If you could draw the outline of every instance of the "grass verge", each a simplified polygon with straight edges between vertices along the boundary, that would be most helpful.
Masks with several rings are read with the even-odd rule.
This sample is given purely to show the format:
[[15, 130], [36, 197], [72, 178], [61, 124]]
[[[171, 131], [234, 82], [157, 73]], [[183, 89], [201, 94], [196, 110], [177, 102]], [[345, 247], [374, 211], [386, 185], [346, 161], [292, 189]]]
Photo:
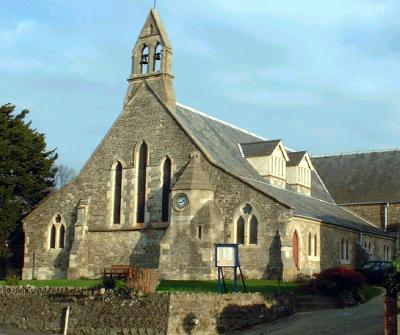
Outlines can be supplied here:
[[369, 300], [380, 295], [384, 290], [383, 288], [374, 286], [364, 285], [360, 290], [360, 292], [365, 298], [367, 302]]

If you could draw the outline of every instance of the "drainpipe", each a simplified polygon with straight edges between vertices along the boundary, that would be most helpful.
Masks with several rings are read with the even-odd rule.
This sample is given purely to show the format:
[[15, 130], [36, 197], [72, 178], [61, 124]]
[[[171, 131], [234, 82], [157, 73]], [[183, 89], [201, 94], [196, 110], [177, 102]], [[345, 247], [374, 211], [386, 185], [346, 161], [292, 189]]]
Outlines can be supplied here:
[[388, 221], [388, 213], [389, 203], [386, 203], [384, 209], [384, 229], [385, 233], [387, 231]]

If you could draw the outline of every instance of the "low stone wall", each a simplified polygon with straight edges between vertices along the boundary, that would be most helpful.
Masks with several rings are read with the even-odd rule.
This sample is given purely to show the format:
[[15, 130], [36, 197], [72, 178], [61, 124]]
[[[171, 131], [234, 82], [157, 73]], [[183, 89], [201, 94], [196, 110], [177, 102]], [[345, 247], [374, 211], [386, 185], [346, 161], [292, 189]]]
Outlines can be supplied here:
[[227, 332], [246, 328], [294, 313], [295, 302], [293, 296], [266, 296], [257, 293], [247, 294], [178, 294], [158, 293], [143, 297], [139, 297], [125, 293], [121, 294], [111, 291], [103, 292], [86, 289], [56, 288], [8, 287], [0, 287], [0, 325], [12, 327], [57, 333], [62, 332], [66, 307], [70, 305], [69, 335], [101, 335], [106, 334], [137, 335], [155, 334], [159, 335], [200, 334], [208, 335], [217, 334], [223, 334]]
[[260, 324], [272, 321], [278, 318], [290, 315], [295, 312], [295, 300], [293, 296], [289, 295], [270, 295], [266, 296], [259, 293], [241, 293], [237, 294], [226, 294], [222, 295], [212, 294], [173, 294], [170, 298], [170, 302], [168, 334], [193, 334], [204, 335], [223, 334], [233, 331], [248, 328]]

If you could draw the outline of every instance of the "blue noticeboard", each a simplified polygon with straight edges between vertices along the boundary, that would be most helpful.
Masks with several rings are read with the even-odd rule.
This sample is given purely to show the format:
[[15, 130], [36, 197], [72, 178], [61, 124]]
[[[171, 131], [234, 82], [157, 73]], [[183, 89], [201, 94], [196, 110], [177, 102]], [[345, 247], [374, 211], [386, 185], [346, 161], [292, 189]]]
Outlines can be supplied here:
[[237, 269], [239, 268], [242, 279], [243, 285], [247, 292], [240, 266], [239, 257], [239, 244], [231, 244], [225, 243], [223, 244], [215, 244], [215, 265], [218, 269], [218, 292], [221, 292], [221, 279], [223, 284], [225, 292], [227, 292], [223, 270], [223, 268], [233, 268], [234, 272], [234, 281], [233, 292], [237, 292]]

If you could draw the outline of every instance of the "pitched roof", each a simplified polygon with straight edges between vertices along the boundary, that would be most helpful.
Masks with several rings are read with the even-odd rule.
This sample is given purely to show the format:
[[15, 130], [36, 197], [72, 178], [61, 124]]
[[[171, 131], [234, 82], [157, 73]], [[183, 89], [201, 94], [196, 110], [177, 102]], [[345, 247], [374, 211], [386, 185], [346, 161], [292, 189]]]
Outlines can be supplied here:
[[185, 166], [184, 170], [172, 189], [175, 190], [189, 190], [193, 189], [200, 190], [214, 190], [209, 180], [206, 176], [202, 168], [201, 163], [200, 157], [195, 157]]
[[281, 140], [271, 140], [269, 141], [262, 141], [247, 143], [240, 143], [244, 157], [249, 157], [266, 156], [271, 155], [276, 148], [281, 142]]
[[[296, 216], [319, 220], [327, 223], [341, 226], [356, 230], [360, 230], [374, 234], [387, 236], [381, 230], [349, 211], [334, 204], [317, 174], [313, 170], [312, 179], [317, 186], [313, 188], [311, 197], [270, 185], [265, 180], [242, 155], [238, 143], [264, 141], [255, 135], [194, 110], [178, 103], [175, 110], [171, 112], [182, 127], [195, 142], [213, 164], [240, 179], [271, 198], [293, 210]], [[321, 196], [320, 200], [314, 196]]]
[[393, 151], [372, 152], [313, 157], [312, 161], [331, 194], [337, 203], [343, 204], [356, 203], [369, 203], [396, 202], [400, 201], [400, 151], [392, 150]]
[[296, 166], [300, 164], [304, 157], [307, 153], [306, 151], [301, 151], [297, 152], [290, 152], [288, 153], [289, 159], [287, 166]]
[[152, 23], [155, 30], [156, 31], [152, 33], [154, 34], [159, 34], [163, 43], [163, 45], [171, 49], [172, 49], [172, 45], [169, 39], [163, 24], [160, 16], [155, 8], [152, 8], [149, 13], [147, 17], [144, 25], [139, 35], [139, 37], [136, 43], [137, 44], [142, 42], [140, 42], [141, 38], [149, 36], [151, 32], [150, 32], [148, 28]]

